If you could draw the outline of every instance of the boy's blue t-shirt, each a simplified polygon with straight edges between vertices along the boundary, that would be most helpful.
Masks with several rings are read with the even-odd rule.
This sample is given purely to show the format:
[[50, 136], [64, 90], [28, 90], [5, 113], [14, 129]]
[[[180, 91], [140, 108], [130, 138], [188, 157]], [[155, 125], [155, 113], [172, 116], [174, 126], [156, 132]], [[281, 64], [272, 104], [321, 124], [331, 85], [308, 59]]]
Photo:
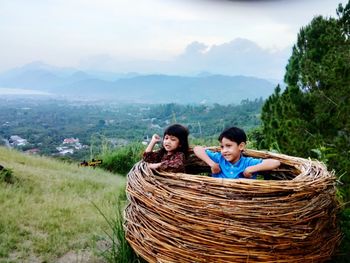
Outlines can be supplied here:
[[[210, 159], [219, 164], [221, 171], [220, 173], [216, 174], [212, 174], [212, 177], [219, 178], [224, 178], [233, 179], [244, 178], [243, 172], [247, 167], [255, 165], [260, 163], [264, 160], [250, 157], [246, 157], [242, 155], [241, 156], [239, 160], [235, 163], [233, 164], [228, 161], [224, 158], [220, 152], [213, 152], [209, 150], [206, 150], [207, 155], [211, 158]], [[251, 178], [255, 179], [257, 174], [253, 174]]]

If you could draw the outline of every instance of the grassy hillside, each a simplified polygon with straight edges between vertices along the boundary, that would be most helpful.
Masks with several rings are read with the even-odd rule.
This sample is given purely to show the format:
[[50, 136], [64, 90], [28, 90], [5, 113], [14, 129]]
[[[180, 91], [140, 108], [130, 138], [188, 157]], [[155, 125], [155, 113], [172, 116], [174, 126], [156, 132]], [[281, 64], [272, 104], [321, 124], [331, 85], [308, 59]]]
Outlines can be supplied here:
[[107, 224], [94, 206], [94, 202], [107, 216], [114, 214], [117, 193], [125, 183], [125, 179], [98, 169], [84, 168], [43, 157], [28, 156], [15, 151], [0, 147], [0, 165], [12, 170], [15, 180], [13, 184], [0, 181], [0, 262], [100, 262], [101, 260], [95, 252], [105, 244], [103, 231], [108, 230]]

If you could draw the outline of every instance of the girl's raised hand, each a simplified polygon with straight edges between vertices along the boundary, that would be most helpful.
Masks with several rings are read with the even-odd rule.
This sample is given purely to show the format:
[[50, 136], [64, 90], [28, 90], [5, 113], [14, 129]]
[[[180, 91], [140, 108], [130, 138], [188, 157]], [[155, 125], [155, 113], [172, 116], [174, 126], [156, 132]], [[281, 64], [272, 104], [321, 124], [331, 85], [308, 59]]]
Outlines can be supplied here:
[[158, 134], [154, 134], [152, 137], [152, 141], [155, 143], [159, 142], [160, 140], [161, 142], [161, 138]]

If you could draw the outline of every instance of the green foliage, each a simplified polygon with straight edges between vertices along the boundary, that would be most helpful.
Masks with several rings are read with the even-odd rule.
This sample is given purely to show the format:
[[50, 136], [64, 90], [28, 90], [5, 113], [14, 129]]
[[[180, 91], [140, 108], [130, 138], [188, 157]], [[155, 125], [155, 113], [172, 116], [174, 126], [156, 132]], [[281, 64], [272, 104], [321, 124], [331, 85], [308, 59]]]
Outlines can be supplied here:
[[[76, 160], [93, 159], [111, 149], [122, 146], [134, 141], [141, 142], [144, 137], [150, 137], [155, 133], [161, 134], [170, 123], [178, 122], [189, 127], [192, 138], [198, 138], [217, 137], [224, 128], [235, 125], [247, 130], [260, 125], [260, 111], [264, 101], [260, 98], [253, 101], [245, 100], [237, 105], [221, 105], [217, 104], [211, 105], [184, 105], [176, 104], [146, 105], [98, 104], [79, 102], [57, 101], [50, 100], [38, 101], [30, 99], [14, 100], [7, 100], [0, 98], [0, 134], [0, 138], [9, 139], [11, 135], [17, 135], [28, 140], [29, 144], [21, 149], [38, 148], [42, 155], [52, 155], [58, 153], [56, 147], [60, 146], [64, 138], [79, 138], [80, 143], [89, 147], [74, 151], [74, 155], [66, 155], [71, 159]], [[7, 142], [0, 139], [0, 143]]]
[[[283, 153], [305, 157], [321, 158], [327, 163], [330, 169], [335, 169], [338, 174], [345, 174], [342, 179], [345, 185], [349, 189], [350, 179], [350, 121], [349, 117], [350, 109], [350, 46], [349, 31], [350, 1], [345, 7], [339, 6], [337, 11], [338, 19], [333, 18], [315, 17], [310, 24], [302, 28], [299, 32], [297, 42], [293, 49], [292, 55], [286, 68], [285, 80], [287, 84], [286, 88], [281, 94], [281, 90], [278, 86], [273, 95], [268, 98], [262, 109], [263, 135], [258, 138], [258, 147], [267, 149], [276, 144]], [[350, 194], [348, 190], [346, 199], [350, 201]]]
[[211, 105], [190, 105], [168, 104], [150, 106], [149, 117], [157, 117], [151, 122], [163, 128], [167, 126], [175, 120], [180, 123], [188, 126], [191, 136], [195, 138], [201, 138], [216, 137], [226, 128], [232, 126], [237, 126], [247, 130], [257, 127], [260, 123], [259, 113], [264, 102], [262, 99], [257, 99], [253, 101], [244, 100], [238, 105], [221, 105], [217, 104]]
[[312, 149], [310, 150], [316, 154], [316, 159], [320, 160], [321, 161], [327, 165], [330, 159], [336, 157], [337, 155], [338, 154], [334, 153], [334, 149], [333, 147], [329, 147], [319, 146], [321, 147], [314, 149]]
[[118, 174], [126, 175], [136, 162], [140, 161], [142, 158], [142, 154], [145, 148], [142, 144], [138, 143], [134, 143], [118, 148], [111, 152], [107, 152], [101, 156], [103, 162], [100, 167], [115, 173], [120, 173]]
[[1, 168], [0, 171], [0, 183], [5, 183], [12, 184], [16, 182], [16, 178], [14, 177], [13, 172], [11, 169], [2, 168], [0, 167]]
[[219, 145], [218, 136], [211, 136], [213, 137], [199, 138], [195, 138], [191, 137], [190, 140], [190, 147], [192, 147], [196, 145], [208, 146], [217, 146]]

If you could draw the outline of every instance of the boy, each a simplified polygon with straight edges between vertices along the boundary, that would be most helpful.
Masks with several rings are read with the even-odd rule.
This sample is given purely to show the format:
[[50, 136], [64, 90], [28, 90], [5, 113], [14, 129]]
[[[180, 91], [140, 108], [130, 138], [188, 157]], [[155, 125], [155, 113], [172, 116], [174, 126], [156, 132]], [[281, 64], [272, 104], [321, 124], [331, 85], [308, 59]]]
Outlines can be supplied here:
[[225, 178], [236, 179], [245, 177], [246, 178], [256, 178], [255, 174], [260, 171], [272, 170], [280, 166], [280, 161], [273, 159], [258, 159], [250, 157], [246, 157], [241, 154], [245, 147], [246, 141], [246, 134], [242, 129], [235, 127], [231, 127], [221, 133], [218, 139], [221, 145], [221, 152], [213, 152], [209, 150], [205, 150], [205, 148], [201, 146], [194, 146], [194, 152], [196, 156], [208, 164], [211, 168], [212, 176], [218, 178]]

